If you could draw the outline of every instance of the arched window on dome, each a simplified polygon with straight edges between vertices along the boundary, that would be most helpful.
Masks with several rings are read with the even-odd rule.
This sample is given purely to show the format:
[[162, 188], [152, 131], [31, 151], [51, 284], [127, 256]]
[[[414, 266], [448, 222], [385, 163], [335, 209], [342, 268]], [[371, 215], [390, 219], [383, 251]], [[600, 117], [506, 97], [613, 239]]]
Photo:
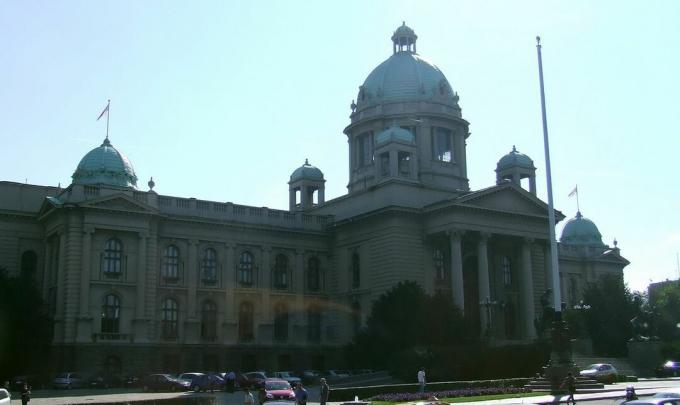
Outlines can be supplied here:
[[253, 284], [253, 279], [254, 263], [253, 256], [249, 251], [245, 251], [241, 253], [239, 260], [238, 273], [238, 282], [241, 287], [251, 287]]
[[433, 156], [435, 160], [443, 162], [453, 162], [453, 146], [452, 131], [446, 128], [438, 127], [432, 127], [432, 134]]
[[120, 325], [120, 300], [116, 294], [109, 294], [104, 297], [101, 312], [101, 333], [106, 334], [118, 334], [120, 331], [119, 327]]
[[275, 264], [273, 274], [273, 288], [280, 290], [286, 290], [288, 287], [288, 258], [283, 254], [278, 254], [275, 259]]
[[123, 255], [123, 250], [122, 243], [116, 238], [111, 238], [106, 241], [105, 246], [102, 264], [102, 271], [105, 277], [119, 277], [122, 271]]
[[201, 280], [204, 285], [211, 286], [217, 284], [217, 255], [215, 250], [211, 248], [206, 248], [203, 253], [203, 257], [201, 261]]

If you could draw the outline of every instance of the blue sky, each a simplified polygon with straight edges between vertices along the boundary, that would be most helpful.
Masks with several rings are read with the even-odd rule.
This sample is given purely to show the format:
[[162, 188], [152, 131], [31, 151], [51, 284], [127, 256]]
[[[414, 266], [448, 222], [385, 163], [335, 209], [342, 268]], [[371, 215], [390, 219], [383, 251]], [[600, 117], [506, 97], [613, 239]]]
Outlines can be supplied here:
[[631, 261], [624, 274], [631, 289], [644, 289], [649, 282], [677, 278], [676, 252], [680, 251], [679, 187], [678, 180], [680, 65], [680, 3], [675, 1], [633, 2], [609, 1], [352, 1], [318, 2], [300, 1], [30, 1], [7, 0], [0, 3], [0, 73], [3, 85], [0, 94], [0, 179], [46, 185], [67, 184], [81, 157], [102, 142], [106, 123], [94, 121], [110, 97], [111, 101], [110, 141], [133, 162], [142, 190], [152, 175], [161, 194], [287, 209], [287, 176], [307, 159], [325, 172], [327, 199], [345, 194], [348, 179], [347, 142], [342, 130], [349, 122], [350, 104], [368, 73], [392, 53], [390, 35], [403, 20], [417, 32], [419, 53], [437, 64], [459, 95], [464, 118], [471, 123], [467, 152], [468, 170], [473, 190], [494, 184], [495, 162], [514, 146], [535, 159], [540, 197], [546, 199], [535, 40], [537, 33], [542, 37], [555, 204], [568, 217], [574, 217], [577, 203], [566, 195], [578, 184], [582, 213], [596, 222], [608, 245], [616, 238], [624, 256]]

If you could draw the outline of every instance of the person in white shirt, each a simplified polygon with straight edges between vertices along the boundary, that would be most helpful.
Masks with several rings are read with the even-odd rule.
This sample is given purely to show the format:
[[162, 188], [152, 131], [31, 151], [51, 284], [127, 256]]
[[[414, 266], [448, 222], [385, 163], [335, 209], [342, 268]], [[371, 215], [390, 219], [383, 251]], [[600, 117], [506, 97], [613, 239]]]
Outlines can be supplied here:
[[420, 388], [420, 392], [424, 392], [425, 391], [426, 381], [426, 376], [424, 367], [421, 367], [417, 374], [418, 384], [419, 382]]

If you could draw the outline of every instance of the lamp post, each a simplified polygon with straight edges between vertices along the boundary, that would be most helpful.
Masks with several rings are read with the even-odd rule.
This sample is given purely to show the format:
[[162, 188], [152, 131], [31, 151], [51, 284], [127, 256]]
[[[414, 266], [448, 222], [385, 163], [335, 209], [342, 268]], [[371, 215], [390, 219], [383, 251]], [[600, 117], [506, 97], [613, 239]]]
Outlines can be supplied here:
[[488, 295], [484, 300], [480, 301], [480, 306], [484, 307], [486, 314], [486, 329], [485, 334], [488, 340], [491, 338], [491, 306], [497, 305], [497, 301], [491, 300]]

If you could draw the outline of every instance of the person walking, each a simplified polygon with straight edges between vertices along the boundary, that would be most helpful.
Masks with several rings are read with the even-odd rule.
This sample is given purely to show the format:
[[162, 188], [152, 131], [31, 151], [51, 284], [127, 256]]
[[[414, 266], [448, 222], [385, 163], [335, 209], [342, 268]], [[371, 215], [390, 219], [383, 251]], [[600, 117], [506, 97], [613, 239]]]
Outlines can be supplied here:
[[420, 392], [424, 392], [425, 391], [426, 383], [426, 379], [425, 368], [421, 367], [417, 374], [417, 379], [419, 384], [419, 388]]
[[225, 377], [226, 381], [225, 387], [227, 392], [232, 393], [235, 391], [235, 384], [236, 376], [234, 372], [233, 371], [229, 371], [226, 375]]
[[298, 405], [306, 405], [307, 401], [308, 394], [306, 390], [303, 386], [302, 383], [298, 383], [294, 391], [296, 403]]
[[31, 395], [30, 389], [26, 383], [24, 383], [21, 390], [21, 397], [22, 405], [28, 405], [28, 404], [31, 399], [30, 395]]
[[576, 390], [576, 380], [571, 372], [564, 378], [561, 388], [566, 389], [569, 394], [566, 403], [569, 404], [571, 399], [572, 405], [576, 405], [574, 397], [574, 394]]
[[255, 401], [253, 396], [251, 392], [250, 393], [250, 388], [246, 387], [245, 389], [244, 387], [244, 405], [255, 405]]
[[320, 405], [326, 405], [327, 402], [329, 398], [330, 387], [327, 383], [325, 378], [321, 378], [320, 381]]

